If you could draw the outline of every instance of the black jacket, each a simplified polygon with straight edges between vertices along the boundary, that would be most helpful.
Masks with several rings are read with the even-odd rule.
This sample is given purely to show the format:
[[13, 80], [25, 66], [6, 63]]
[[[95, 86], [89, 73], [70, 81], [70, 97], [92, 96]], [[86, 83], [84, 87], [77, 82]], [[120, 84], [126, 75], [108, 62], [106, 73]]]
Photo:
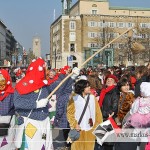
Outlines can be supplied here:
[[117, 87], [116, 87], [107, 93], [106, 94], [104, 98], [104, 100], [102, 106], [102, 113], [104, 122], [105, 121], [105, 119], [106, 121], [109, 116], [110, 113], [111, 115], [113, 111], [114, 113], [113, 119], [114, 118], [117, 116], [118, 108], [118, 103], [120, 95], [119, 91]]

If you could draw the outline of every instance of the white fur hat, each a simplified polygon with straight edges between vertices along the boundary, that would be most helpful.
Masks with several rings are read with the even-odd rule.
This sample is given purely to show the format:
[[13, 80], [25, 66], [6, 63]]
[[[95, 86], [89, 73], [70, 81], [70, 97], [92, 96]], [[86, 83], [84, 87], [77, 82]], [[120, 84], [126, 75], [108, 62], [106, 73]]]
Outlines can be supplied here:
[[81, 75], [81, 77], [80, 75], [78, 79], [81, 80], [87, 80], [87, 77], [85, 75]]
[[145, 97], [149, 97], [150, 95], [150, 82], [142, 82], [140, 86], [141, 96]]

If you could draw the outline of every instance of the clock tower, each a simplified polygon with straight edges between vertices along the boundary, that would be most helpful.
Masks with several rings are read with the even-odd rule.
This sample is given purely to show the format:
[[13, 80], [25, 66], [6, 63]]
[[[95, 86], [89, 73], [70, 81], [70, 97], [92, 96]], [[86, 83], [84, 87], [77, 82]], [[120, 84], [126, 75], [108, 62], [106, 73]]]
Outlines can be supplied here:
[[37, 57], [41, 57], [41, 41], [39, 37], [38, 36], [34, 36], [36, 37], [33, 37], [32, 46], [33, 44], [33, 54]]

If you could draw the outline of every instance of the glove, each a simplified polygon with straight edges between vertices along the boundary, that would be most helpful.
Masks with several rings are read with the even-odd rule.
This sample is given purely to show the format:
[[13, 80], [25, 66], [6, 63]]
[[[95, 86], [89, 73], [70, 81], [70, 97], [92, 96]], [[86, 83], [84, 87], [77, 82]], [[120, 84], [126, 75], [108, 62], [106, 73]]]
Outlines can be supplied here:
[[76, 67], [75, 66], [72, 70], [73, 74], [71, 77], [74, 81], [76, 78], [80, 73], [80, 69]]
[[47, 103], [48, 103], [48, 99], [46, 97], [45, 99], [41, 99], [38, 101], [36, 101], [37, 105], [37, 108], [41, 108], [46, 107]]

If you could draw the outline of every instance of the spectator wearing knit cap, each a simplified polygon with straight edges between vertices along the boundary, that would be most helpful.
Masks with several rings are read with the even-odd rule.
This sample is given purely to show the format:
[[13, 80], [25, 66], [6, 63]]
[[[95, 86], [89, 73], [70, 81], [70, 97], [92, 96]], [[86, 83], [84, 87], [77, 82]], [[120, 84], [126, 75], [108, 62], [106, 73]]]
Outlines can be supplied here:
[[117, 77], [111, 74], [107, 76], [105, 80], [105, 86], [106, 87], [102, 88], [99, 99], [99, 104], [102, 109], [103, 119], [106, 120], [107, 120], [108, 116], [112, 114], [113, 117], [115, 117], [117, 113], [118, 104], [119, 96], [119, 92], [116, 86], [116, 85], [118, 81]]
[[[99, 99], [99, 104], [101, 108], [103, 117], [103, 121], [105, 121], [109, 118], [108, 117], [112, 116], [113, 119], [115, 119], [117, 115], [118, 109], [118, 103], [120, 94], [118, 88], [117, 89], [116, 85], [118, 81], [117, 77], [111, 74], [109, 75], [105, 78], [105, 83], [104, 88], [102, 88]], [[102, 147], [107, 150], [107, 149], [112, 150], [113, 150], [113, 145], [109, 145], [109, 146], [104, 143], [104, 145]]]

